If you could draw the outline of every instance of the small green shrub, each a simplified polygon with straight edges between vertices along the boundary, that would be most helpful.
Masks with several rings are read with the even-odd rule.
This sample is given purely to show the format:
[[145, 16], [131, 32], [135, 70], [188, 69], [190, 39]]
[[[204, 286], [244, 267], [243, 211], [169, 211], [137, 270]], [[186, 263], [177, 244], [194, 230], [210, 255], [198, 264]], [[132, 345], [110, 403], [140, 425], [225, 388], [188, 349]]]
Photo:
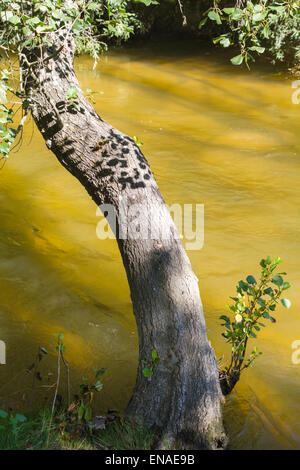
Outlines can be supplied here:
[[283, 292], [290, 288], [290, 284], [284, 281], [285, 271], [274, 275], [273, 273], [282, 261], [280, 257], [273, 259], [269, 257], [261, 260], [260, 265], [262, 269], [260, 277], [258, 281], [251, 275], [247, 276], [246, 281], [241, 280], [236, 287], [236, 296], [232, 297], [233, 303], [229, 304], [228, 307], [235, 318], [224, 315], [220, 317], [226, 330], [221, 334], [231, 346], [231, 354], [228, 365], [220, 372], [220, 378], [222, 390], [225, 395], [231, 391], [238, 380], [242, 371], [252, 365], [253, 361], [262, 353], [258, 351], [257, 347], [253, 348], [251, 353], [247, 358], [246, 353], [249, 339], [257, 337], [257, 333], [265, 326], [264, 321], [276, 322], [274, 314], [277, 307], [280, 302], [286, 309], [292, 305], [289, 299], [282, 298]]

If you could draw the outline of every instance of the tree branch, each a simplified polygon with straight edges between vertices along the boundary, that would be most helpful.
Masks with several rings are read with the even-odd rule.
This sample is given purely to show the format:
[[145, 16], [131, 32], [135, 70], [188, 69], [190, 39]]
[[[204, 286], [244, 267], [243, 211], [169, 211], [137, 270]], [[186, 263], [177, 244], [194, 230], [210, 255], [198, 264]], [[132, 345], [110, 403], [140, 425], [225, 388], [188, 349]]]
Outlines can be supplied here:
[[187, 19], [185, 15], [183, 10], [183, 6], [181, 2], [181, 0], [177, 0], [183, 20], [182, 26], [184, 27], [187, 26]]

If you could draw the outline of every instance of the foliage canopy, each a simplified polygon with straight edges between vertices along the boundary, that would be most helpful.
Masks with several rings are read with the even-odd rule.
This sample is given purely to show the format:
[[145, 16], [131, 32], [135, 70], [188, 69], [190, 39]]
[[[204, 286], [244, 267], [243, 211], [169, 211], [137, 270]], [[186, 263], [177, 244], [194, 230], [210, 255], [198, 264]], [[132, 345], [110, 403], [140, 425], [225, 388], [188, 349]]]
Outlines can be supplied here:
[[[128, 11], [129, 0], [29, 0], [3, 0], [0, 4], [0, 58], [2, 62], [0, 82], [0, 155], [2, 159], [7, 157], [17, 136], [23, 127], [24, 121], [32, 103], [26, 96], [24, 82], [24, 70], [30, 70], [38, 61], [41, 68], [52, 56], [45, 57], [44, 53], [45, 49], [51, 47], [51, 39], [57, 34], [63, 33], [65, 38], [64, 45], [70, 36], [75, 39], [76, 53], [89, 53], [97, 61], [102, 50], [106, 48], [106, 41], [113, 38], [119, 41], [128, 39], [135, 29], [142, 29], [142, 24], [133, 12]], [[25, 49], [39, 52], [30, 64], [24, 53]], [[17, 128], [13, 126], [14, 117], [16, 112], [22, 110], [22, 118]], [[142, 3], [146, 5], [156, 4], [156, 0], [135, 0], [135, 3]], [[8, 100], [11, 92], [15, 97], [13, 101]], [[17, 62], [13, 61], [12, 54], [17, 54]]]
[[231, 59], [232, 65], [240, 65], [244, 62], [249, 68], [249, 62], [255, 62], [255, 55], [260, 55], [267, 51], [272, 57], [274, 61], [284, 61], [292, 65], [299, 64], [300, 54], [300, 4], [299, 0], [263, 0], [243, 1], [237, 2], [230, 7], [222, 0], [213, 0], [213, 5], [203, 14], [204, 18], [200, 22], [199, 26], [200, 30], [209, 20], [214, 22], [222, 28], [224, 32], [212, 41], [226, 48], [232, 46], [238, 46], [241, 52]]

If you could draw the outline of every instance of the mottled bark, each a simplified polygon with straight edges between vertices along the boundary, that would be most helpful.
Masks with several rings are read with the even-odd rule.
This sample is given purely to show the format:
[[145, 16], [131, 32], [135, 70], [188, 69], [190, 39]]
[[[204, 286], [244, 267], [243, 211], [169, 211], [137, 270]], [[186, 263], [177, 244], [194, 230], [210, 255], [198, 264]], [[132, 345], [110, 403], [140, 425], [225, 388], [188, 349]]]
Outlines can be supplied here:
[[[154, 426], [162, 432], [158, 447], [215, 449], [223, 447], [226, 440], [223, 429], [221, 405], [223, 397], [220, 389], [218, 368], [213, 351], [208, 341], [197, 279], [192, 270], [190, 262], [181, 244], [175, 227], [147, 161], [134, 141], [100, 118], [82, 93], [73, 69], [73, 42], [68, 38], [63, 49], [42, 67], [34, 66], [32, 72], [25, 75], [26, 90], [31, 99], [31, 109], [33, 117], [48, 146], [63, 166], [80, 181], [97, 205], [112, 203], [119, 215], [121, 201], [126, 197], [131, 204], [141, 204], [145, 209], [144, 222], [151, 222], [151, 228], [158, 229], [168, 224], [172, 227], [169, 239], [162, 238], [137, 240], [117, 238], [128, 279], [139, 336], [139, 363], [135, 390], [127, 409], [128, 413], [142, 419], [147, 426]], [[151, 378], [145, 378], [142, 373], [141, 359], [148, 361], [154, 348], [161, 359]], [[79, 110], [66, 101], [66, 93], [71, 84], [77, 87]], [[52, 39], [56, 45], [44, 52], [47, 57], [60, 48], [64, 37]], [[37, 60], [32, 53], [27, 55], [27, 61]]]

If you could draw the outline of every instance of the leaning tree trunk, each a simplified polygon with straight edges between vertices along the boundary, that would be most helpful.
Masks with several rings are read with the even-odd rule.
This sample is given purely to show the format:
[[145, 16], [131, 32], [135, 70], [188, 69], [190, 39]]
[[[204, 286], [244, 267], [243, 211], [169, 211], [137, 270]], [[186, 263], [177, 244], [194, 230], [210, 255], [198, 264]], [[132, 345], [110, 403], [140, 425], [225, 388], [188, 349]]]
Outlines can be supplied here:
[[[181, 244], [174, 224], [147, 161], [134, 141], [103, 120], [94, 110], [81, 91], [73, 67], [74, 45], [72, 39], [52, 38], [54, 45], [45, 52], [44, 63], [35, 63], [41, 59], [30, 52], [21, 57], [22, 66], [28, 68], [25, 77], [25, 88], [30, 100], [30, 106], [33, 117], [49, 148], [56, 156], [62, 165], [80, 181], [97, 205], [112, 204], [116, 211], [119, 225], [120, 205], [125, 199], [130, 204], [142, 204], [141, 231], [149, 222], [152, 232], [160, 233], [162, 227], [172, 227], [168, 237], [161, 234], [153, 238], [135, 239], [131, 236], [121, 239], [117, 230], [117, 240], [128, 279], [139, 338], [139, 362], [136, 385], [126, 412], [141, 419], [145, 425], [160, 430], [160, 447], [166, 445], [172, 448], [215, 449], [224, 447], [226, 439], [223, 428], [221, 407], [223, 399], [219, 384], [218, 369], [214, 354], [206, 335], [206, 329], [197, 280], [187, 256]], [[151, 377], [147, 379], [142, 373], [142, 360], [148, 361], [156, 348], [160, 361]], [[66, 101], [66, 92], [72, 84], [78, 91], [77, 106]], [[61, 43], [64, 39], [65, 45], [61, 50]], [[55, 50], [60, 51], [55, 57]]]

